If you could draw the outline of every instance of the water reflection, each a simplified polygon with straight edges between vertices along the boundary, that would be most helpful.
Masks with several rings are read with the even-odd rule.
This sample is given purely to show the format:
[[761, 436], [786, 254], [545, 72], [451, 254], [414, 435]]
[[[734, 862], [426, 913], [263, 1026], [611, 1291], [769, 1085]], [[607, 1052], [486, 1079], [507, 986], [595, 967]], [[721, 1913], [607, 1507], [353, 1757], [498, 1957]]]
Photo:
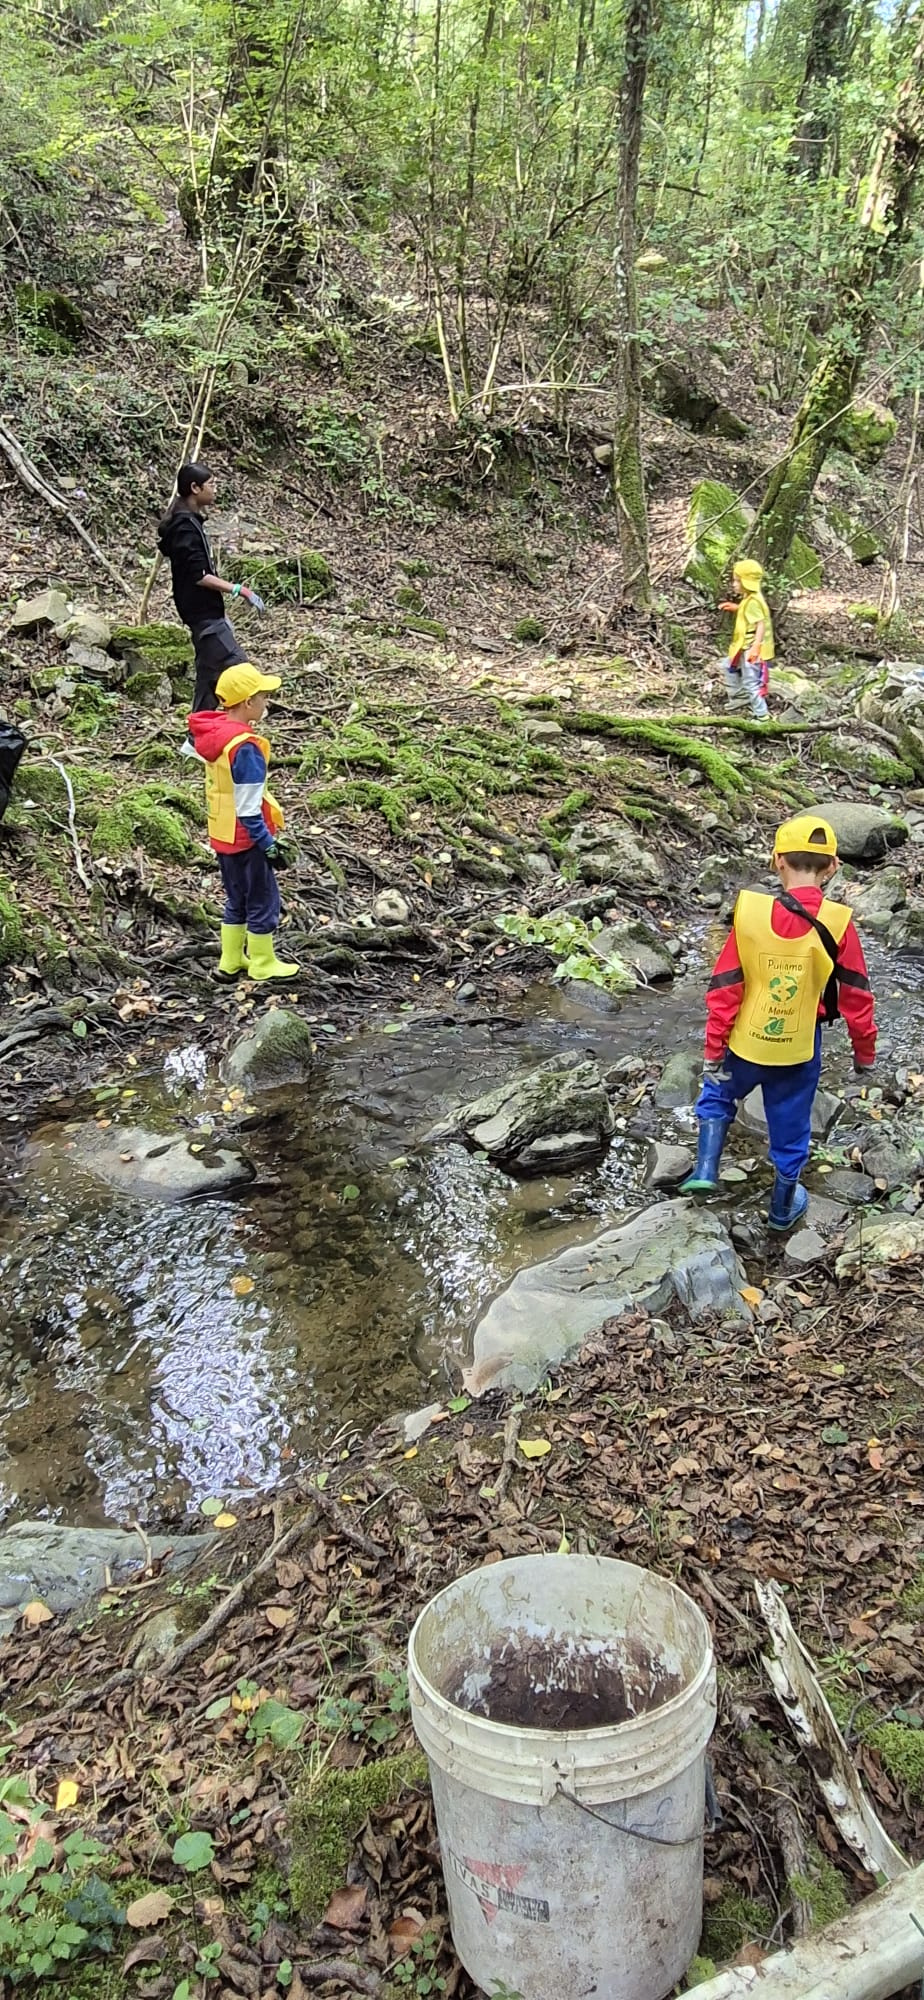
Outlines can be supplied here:
[[[282, 1096], [279, 1117], [245, 1136], [260, 1178], [237, 1200], [187, 1206], [138, 1205], [77, 1170], [60, 1127], [35, 1136], [9, 1193], [0, 1281], [8, 1312], [0, 1329], [0, 1509], [84, 1521], [162, 1518], [242, 1488], [265, 1487], [349, 1420], [361, 1427], [444, 1392], [477, 1315], [515, 1269], [590, 1235], [601, 1220], [638, 1201], [645, 1142], [619, 1135], [604, 1163], [579, 1175], [518, 1183], [455, 1145], [422, 1150], [420, 1139], [443, 1111], [563, 1045], [597, 1053], [603, 1067], [632, 1052], [662, 1060], [680, 1045], [699, 1046], [702, 982], [635, 996], [617, 1016], [594, 1018], [544, 989], [533, 997], [520, 1025], [456, 1027], [424, 1022], [390, 1038], [373, 1030], [324, 1055], [310, 1088]], [[875, 968], [892, 1060], [921, 1060], [917, 965], [878, 953]], [[123, 1122], [201, 1123], [222, 1094], [195, 1074], [180, 1101], [161, 1085], [138, 1087]], [[846, 1043], [838, 1032], [832, 1073], [847, 1069]]]

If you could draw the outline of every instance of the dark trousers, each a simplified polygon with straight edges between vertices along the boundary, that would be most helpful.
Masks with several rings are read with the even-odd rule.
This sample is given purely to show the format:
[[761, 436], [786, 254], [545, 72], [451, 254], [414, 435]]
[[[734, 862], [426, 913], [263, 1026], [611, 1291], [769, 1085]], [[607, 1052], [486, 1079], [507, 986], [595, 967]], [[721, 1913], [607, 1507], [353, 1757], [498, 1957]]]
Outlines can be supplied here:
[[219, 853], [217, 857], [226, 898], [223, 922], [231, 926], [245, 925], [249, 932], [261, 936], [274, 932], [279, 921], [280, 899], [276, 877], [262, 848], [254, 846], [234, 853]]
[[192, 708], [194, 713], [218, 709], [220, 705], [215, 692], [217, 680], [226, 667], [245, 662], [247, 657], [238, 644], [232, 625], [225, 616], [190, 627], [195, 653], [195, 683]]

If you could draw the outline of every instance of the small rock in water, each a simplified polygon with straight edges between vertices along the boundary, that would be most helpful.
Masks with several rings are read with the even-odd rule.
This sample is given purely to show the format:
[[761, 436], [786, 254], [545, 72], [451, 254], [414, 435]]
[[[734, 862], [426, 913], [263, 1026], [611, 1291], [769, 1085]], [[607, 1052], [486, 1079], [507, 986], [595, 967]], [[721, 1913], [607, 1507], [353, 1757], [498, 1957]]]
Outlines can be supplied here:
[[881, 1190], [891, 1194], [918, 1180], [924, 1172], [924, 1158], [919, 1147], [911, 1139], [902, 1144], [880, 1139], [868, 1146], [864, 1146], [862, 1155], [864, 1168]]
[[[811, 1130], [813, 1138], [824, 1139], [844, 1110], [843, 1100], [823, 1089], [818, 1089], [812, 1109]], [[741, 1105], [738, 1117], [747, 1130], [757, 1133], [766, 1139], [769, 1135], [760, 1089], [755, 1089]]]
[[410, 920], [411, 914], [410, 905], [400, 892], [392, 888], [385, 888], [377, 895], [372, 906], [372, 912], [375, 922], [384, 925], [406, 925]]
[[691, 1148], [651, 1140], [649, 1144], [648, 1162], [645, 1181], [646, 1187], [651, 1188], [676, 1186], [692, 1172], [695, 1162], [695, 1157]]
[[263, 1015], [252, 1030], [238, 1040], [223, 1062], [223, 1075], [229, 1083], [243, 1084], [250, 1088], [268, 1088], [304, 1080], [310, 1072], [315, 1052], [310, 1026], [297, 1014], [282, 1008], [273, 1008]]
[[604, 1154], [614, 1131], [614, 1117], [596, 1061], [570, 1052], [550, 1059], [464, 1107], [455, 1119], [436, 1129], [433, 1138], [460, 1132], [471, 1145], [502, 1165], [526, 1174], [556, 1169], [563, 1172]]
[[691, 1106], [699, 1094], [703, 1071], [703, 1058], [701, 1053], [688, 1050], [678, 1050], [668, 1059], [654, 1093], [654, 1102], [658, 1109], [678, 1109]]
[[827, 1176], [825, 1182], [826, 1195], [849, 1207], [866, 1205], [875, 1199], [876, 1191], [875, 1182], [868, 1173], [846, 1169], [837, 1169]]

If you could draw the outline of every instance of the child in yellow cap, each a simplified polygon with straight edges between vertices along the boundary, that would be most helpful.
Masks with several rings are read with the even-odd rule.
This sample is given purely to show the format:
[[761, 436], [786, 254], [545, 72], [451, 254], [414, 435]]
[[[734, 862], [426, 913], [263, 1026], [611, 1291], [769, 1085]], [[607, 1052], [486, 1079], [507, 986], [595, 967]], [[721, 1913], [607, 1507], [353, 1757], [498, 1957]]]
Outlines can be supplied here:
[[284, 823], [281, 809], [266, 789], [270, 745], [255, 729], [266, 711], [268, 694], [277, 691], [282, 681], [245, 662], [227, 667], [218, 678], [215, 692], [221, 708], [190, 714], [188, 724], [195, 751], [204, 762], [209, 838], [218, 860], [226, 897], [218, 978], [230, 982], [246, 969], [255, 980], [295, 979], [299, 965], [277, 959], [274, 940], [280, 914], [280, 899], [275, 870], [287, 864], [276, 838]]
[[736, 612], [735, 623], [724, 674], [726, 689], [732, 701], [747, 699], [753, 717], [760, 721], [768, 719], [767, 694], [769, 683], [769, 665], [775, 653], [772, 619], [762, 588], [764, 572], [759, 562], [742, 558], [733, 567], [734, 600], [721, 605], [719, 609]]
[[874, 1065], [876, 1046], [874, 1004], [862, 947], [848, 906], [825, 899], [824, 886], [837, 870], [836, 836], [828, 821], [806, 812], [778, 828], [772, 862], [780, 883], [775, 898], [753, 890], [739, 894], [731, 931], [714, 969], [707, 994], [707, 1022], [703, 1086], [695, 1108], [700, 1130], [697, 1165], [681, 1192], [708, 1193], [718, 1189], [721, 1153], [739, 1104], [756, 1086], [761, 1088], [769, 1132], [769, 1151], [776, 1173], [768, 1220], [771, 1230], [786, 1231], [805, 1211], [809, 1197], [799, 1180], [810, 1150], [812, 1108], [821, 1071], [821, 1024], [843, 1015], [853, 1044], [855, 1070], [860, 1074]]

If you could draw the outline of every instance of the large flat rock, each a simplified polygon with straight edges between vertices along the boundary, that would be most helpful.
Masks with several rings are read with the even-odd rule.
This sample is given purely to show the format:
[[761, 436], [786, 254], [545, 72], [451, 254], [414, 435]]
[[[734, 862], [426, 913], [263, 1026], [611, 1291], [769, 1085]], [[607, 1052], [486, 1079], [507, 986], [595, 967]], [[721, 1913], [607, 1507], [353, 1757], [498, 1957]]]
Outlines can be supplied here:
[[[42, 1521], [11, 1524], [0, 1535], [0, 1638], [12, 1631], [25, 1605], [37, 1599], [55, 1613], [64, 1613], [107, 1587], [109, 1583], [119, 1584], [147, 1563], [146, 1545], [138, 1534], [114, 1529], [71, 1528]], [[203, 1550], [210, 1536], [152, 1536], [146, 1542], [156, 1560], [170, 1555], [176, 1566], [185, 1565]]]
[[68, 1150], [76, 1164], [106, 1184], [136, 1199], [170, 1202], [196, 1200], [224, 1194], [253, 1180], [256, 1170], [244, 1156], [232, 1148], [217, 1146], [211, 1139], [183, 1133], [174, 1135], [157, 1133], [140, 1126], [113, 1126], [103, 1129], [93, 1123], [73, 1135]]
[[746, 1278], [727, 1231], [714, 1213], [682, 1198], [658, 1203], [552, 1258], [523, 1269], [490, 1305], [476, 1328], [472, 1363], [465, 1375], [466, 1390], [476, 1395], [494, 1387], [531, 1390], [605, 1322], [639, 1303], [654, 1312], [663, 1312], [673, 1299], [680, 1299], [694, 1323], [710, 1314], [743, 1324], [751, 1318], [739, 1291]]

